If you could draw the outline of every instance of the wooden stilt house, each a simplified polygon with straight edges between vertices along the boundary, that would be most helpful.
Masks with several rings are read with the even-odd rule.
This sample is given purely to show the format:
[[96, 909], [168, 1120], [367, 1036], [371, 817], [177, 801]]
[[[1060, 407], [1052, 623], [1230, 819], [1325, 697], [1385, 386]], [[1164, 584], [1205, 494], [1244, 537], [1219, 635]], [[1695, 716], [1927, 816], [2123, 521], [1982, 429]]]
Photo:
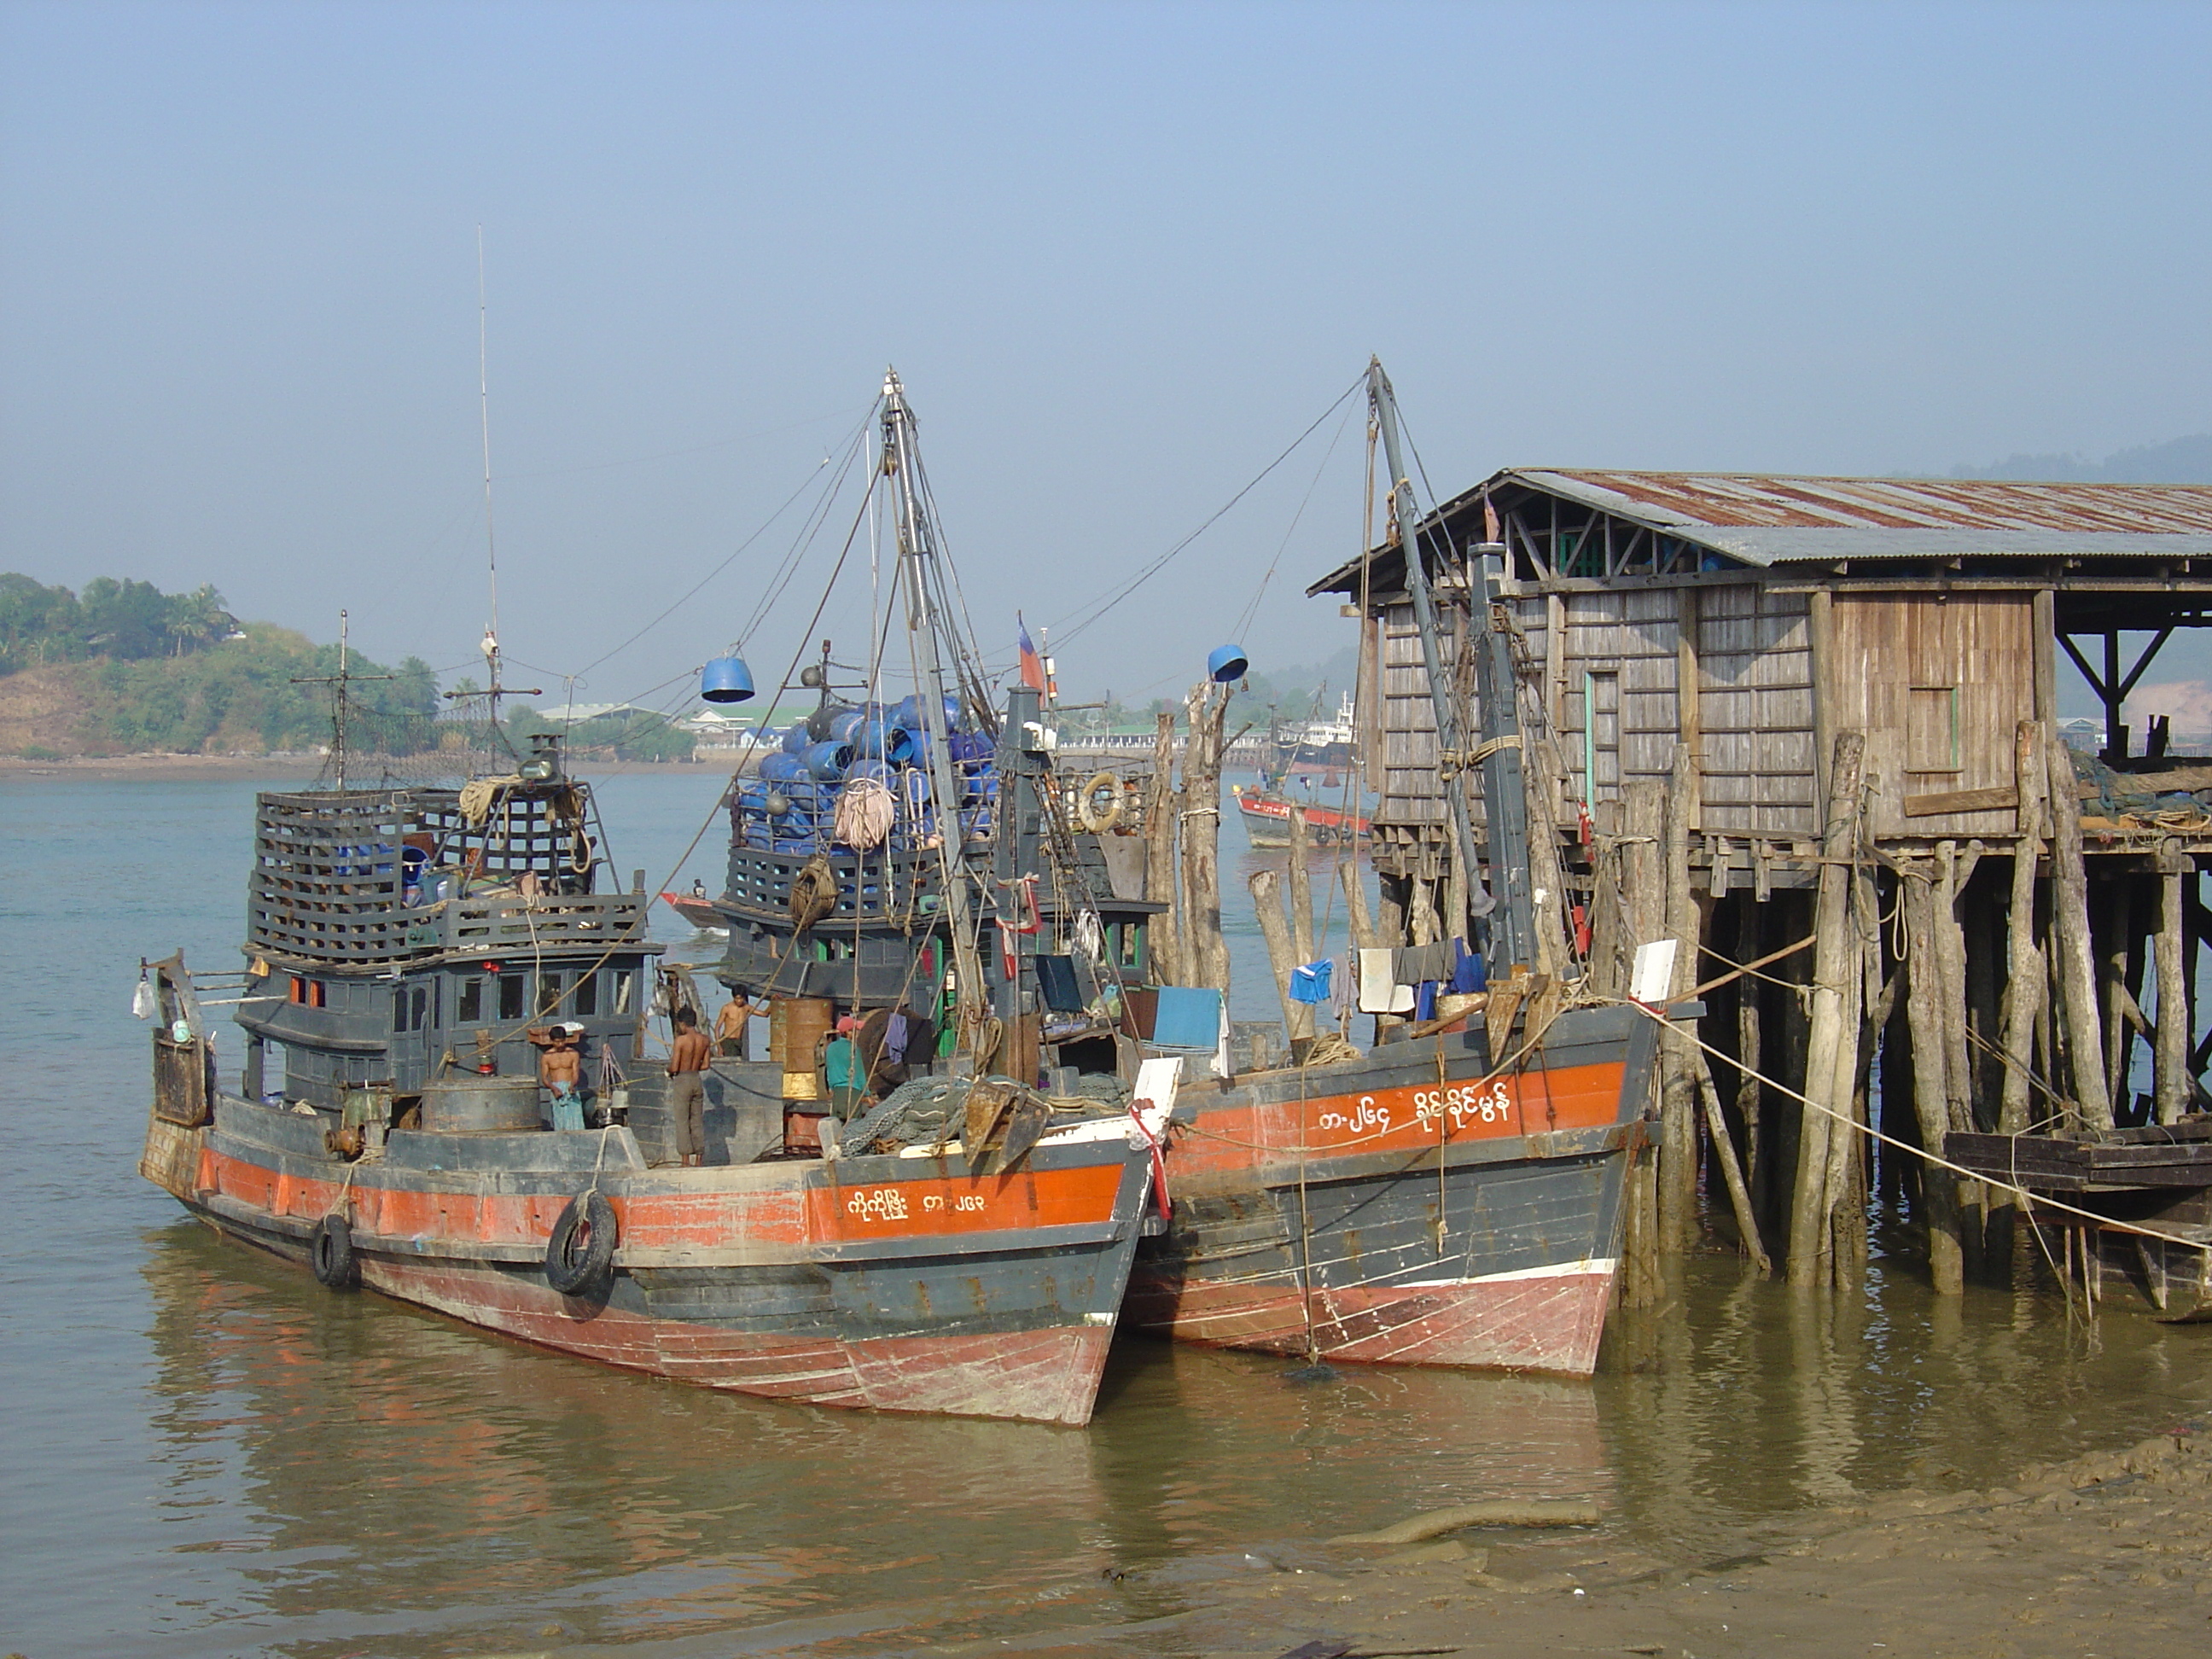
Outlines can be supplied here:
[[[1674, 1056], [1659, 1234], [1686, 1238], [1701, 1160], [1723, 1152], [1746, 1173], [1736, 1229], [1790, 1245], [1791, 1272], [1849, 1277], [1852, 1227], [1837, 1223], [1875, 1178], [1917, 1200], [1940, 1284], [1953, 1286], [1986, 1248], [1987, 1194], [1870, 1160], [1844, 1118], [1936, 1146], [1947, 1132], [2106, 1132], [2197, 1112], [2211, 1040], [2192, 1009], [2196, 952], [2212, 935], [2197, 878], [2212, 853], [2212, 768], [2173, 752], [2161, 722], [2138, 738], [2123, 707], [2176, 630], [2212, 624], [2212, 487], [1507, 470], [1446, 502], [1417, 527], [1455, 678], [1476, 596], [1491, 594], [1512, 628], [1531, 823], [1552, 830], [1559, 878], [1540, 907], [1540, 969], [1618, 994], [1626, 950], [1662, 933], [1701, 941], [1677, 970], [1680, 993], [1778, 951], [1773, 963], [1713, 988], [1700, 1040]], [[1442, 754], [1396, 528], [1382, 544], [1314, 583], [1362, 622], [1361, 717], [1386, 927], [1412, 944], [1466, 928], [1443, 792], [1467, 785], [1466, 757]], [[2104, 710], [2102, 753], [2075, 755], [2057, 741], [2062, 665], [2075, 666]], [[1819, 1113], [1758, 1084], [1755, 1073], [1803, 1091]], [[1821, 981], [1844, 1004], [1822, 1015]]]

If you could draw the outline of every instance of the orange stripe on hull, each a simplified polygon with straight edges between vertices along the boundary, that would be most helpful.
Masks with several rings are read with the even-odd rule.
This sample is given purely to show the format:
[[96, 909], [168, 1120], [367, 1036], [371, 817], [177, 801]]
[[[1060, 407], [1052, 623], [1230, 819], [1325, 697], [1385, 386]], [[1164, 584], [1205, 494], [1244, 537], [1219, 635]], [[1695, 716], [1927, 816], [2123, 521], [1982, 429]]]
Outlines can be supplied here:
[[[1237, 1170], [1298, 1157], [1304, 1146], [1310, 1181], [1328, 1179], [1325, 1161], [1333, 1157], [1431, 1151], [1439, 1144], [1459, 1146], [1567, 1130], [1611, 1127], [1620, 1120], [1625, 1066], [1613, 1061], [1493, 1078], [1314, 1096], [1306, 1101], [1212, 1103], [1200, 1090], [1192, 1091], [1197, 1110], [1194, 1127], [1175, 1134], [1167, 1164], [1170, 1191], [1178, 1175]], [[1316, 1090], [1328, 1087], [1327, 1079], [1316, 1079]]]
[[[837, 1187], [800, 1165], [783, 1188], [610, 1194], [625, 1246], [643, 1249], [726, 1247], [741, 1243], [789, 1246], [794, 1250], [862, 1241], [927, 1240], [1052, 1225], [1110, 1223], [1125, 1170], [1120, 1161], [974, 1177], [933, 1174]], [[463, 1255], [470, 1243], [543, 1245], [572, 1194], [483, 1194], [390, 1184], [378, 1166], [356, 1166], [352, 1181], [295, 1176], [210, 1149], [202, 1152], [197, 1185], [276, 1216], [311, 1221], [340, 1210], [357, 1231], [384, 1237], [449, 1242]], [[640, 1178], [632, 1172], [621, 1179], [634, 1189]]]

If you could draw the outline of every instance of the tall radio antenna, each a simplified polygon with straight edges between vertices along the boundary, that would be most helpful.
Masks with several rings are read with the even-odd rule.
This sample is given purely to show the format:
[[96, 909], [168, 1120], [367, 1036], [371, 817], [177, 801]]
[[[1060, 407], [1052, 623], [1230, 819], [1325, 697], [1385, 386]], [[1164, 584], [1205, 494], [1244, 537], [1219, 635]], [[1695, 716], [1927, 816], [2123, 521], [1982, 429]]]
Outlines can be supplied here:
[[494, 530], [491, 455], [489, 440], [488, 380], [488, 318], [483, 231], [481, 223], [477, 228], [479, 288], [479, 379], [483, 501], [489, 588], [489, 615], [485, 638], [487, 655], [497, 648], [497, 590], [495, 538]]

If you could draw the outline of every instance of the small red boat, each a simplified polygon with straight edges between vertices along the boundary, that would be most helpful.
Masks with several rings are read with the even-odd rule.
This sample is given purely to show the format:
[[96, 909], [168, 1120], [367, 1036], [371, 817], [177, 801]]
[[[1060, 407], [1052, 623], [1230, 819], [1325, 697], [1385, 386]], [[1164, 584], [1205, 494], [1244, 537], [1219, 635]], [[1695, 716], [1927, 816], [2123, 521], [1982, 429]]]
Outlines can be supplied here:
[[1257, 847], [1286, 847], [1289, 843], [1290, 815], [1294, 804], [1304, 806], [1310, 837], [1315, 845], [1329, 846], [1364, 836], [1370, 827], [1366, 817], [1310, 801], [1299, 801], [1279, 789], [1231, 786], [1251, 844]]
[[694, 927], [702, 932], [726, 933], [728, 922], [715, 908], [710, 899], [701, 894], [679, 892], [670, 890], [660, 893], [660, 899]]

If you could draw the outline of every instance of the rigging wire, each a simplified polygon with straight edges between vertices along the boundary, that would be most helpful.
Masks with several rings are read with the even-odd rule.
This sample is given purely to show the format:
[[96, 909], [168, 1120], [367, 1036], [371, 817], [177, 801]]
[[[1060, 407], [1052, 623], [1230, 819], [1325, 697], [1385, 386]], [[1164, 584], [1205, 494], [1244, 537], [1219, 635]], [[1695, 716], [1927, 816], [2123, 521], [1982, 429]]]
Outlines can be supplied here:
[[827, 456], [761, 525], [688, 590], [659, 613], [617, 645], [578, 671], [580, 676], [623, 651], [681, 609], [772, 528], [820, 476], [822, 469], [833, 464]]
[[1243, 639], [1254, 618], [1289, 544], [1349, 422], [1353, 410], [1347, 408], [1330, 441], [1270, 563], [1253, 596], [1231, 630], [1233, 637]]
[[1306, 441], [1344, 403], [1366, 385], [1364, 373], [1322, 412], [1303, 433], [1198, 526], [1115, 590], [1056, 619], [1050, 626], [1058, 631], [1063, 643], [1087, 629], [1123, 602], [1231, 511]]

